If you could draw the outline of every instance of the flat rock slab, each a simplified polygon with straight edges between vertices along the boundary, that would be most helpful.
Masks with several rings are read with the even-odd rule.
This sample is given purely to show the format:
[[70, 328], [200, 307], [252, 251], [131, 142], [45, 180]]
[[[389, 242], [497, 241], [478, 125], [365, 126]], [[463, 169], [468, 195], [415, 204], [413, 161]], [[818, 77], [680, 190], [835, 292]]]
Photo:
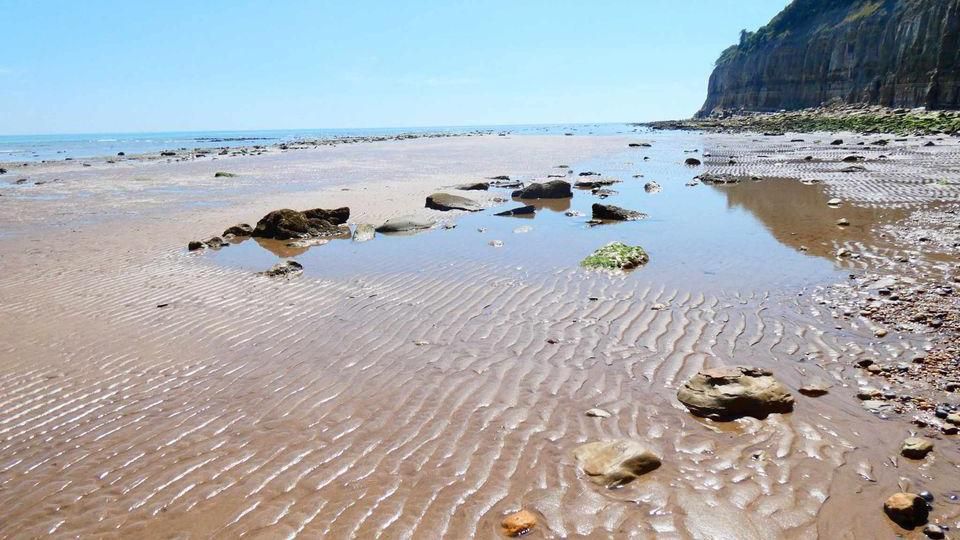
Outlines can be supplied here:
[[694, 415], [725, 420], [747, 416], [759, 418], [763, 418], [772, 413], [784, 413], [793, 411], [794, 400], [790, 392], [765, 369], [745, 366], [704, 368], [684, 384], [678, 392], [677, 397]]
[[549, 182], [539, 183], [532, 183], [524, 188], [513, 192], [511, 197], [523, 199], [552, 199], [571, 198], [573, 195], [570, 183], [562, 180], [554, 180]]
[[623, 208], [613, 205], [608, 205], [596, 203], [592, 205], [592, 217], [595, 219], [610, 221], [629, 221], [642, 219], [648, 216], [641, 212]]
[[495, 216], [508, 216], [531, 215], [535, 214], [536, 208], [531, 205], [528, 205], [519, 207], [496, 213]]
[[444, 193], [434, 193], [426, 198], [426, 208], [442, 211], [458, 210], [469, 211], [478, 211], [482, 210], [480, 204], [473, 200], [465, 197]]
[[465, 191], [484, 191], [489, 190], [490, 183], [486, 182], [478, 182], [474, 183], [461, 184], [453, 187], [455, 189]]
[[384, 223], [375, 229], [378, 232], [384, 233], [407, 232], [419, 230], [428, 229], [434, 226], [436, 222], [432, 219], [413, 216], [403, 216], [389, 219]]
[[620, 439], [594, 442], [582, 445], [574, 450], [574, 457], [579, 467], [594, 482], [609, 488], [619, 487], [629, 483], [643, 475], [660, 467], [661, 463], [660, 457], [640, 442], [628, 439]]

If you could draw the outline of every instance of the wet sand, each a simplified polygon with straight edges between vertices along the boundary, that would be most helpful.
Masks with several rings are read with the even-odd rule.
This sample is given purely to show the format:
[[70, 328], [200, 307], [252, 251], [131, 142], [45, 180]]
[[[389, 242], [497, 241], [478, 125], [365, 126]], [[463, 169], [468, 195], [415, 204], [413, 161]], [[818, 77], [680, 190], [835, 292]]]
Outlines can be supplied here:
[[[0, 189], [0, 368], [0, 536], [339, 538], [498, 537], [501, 517], [523, 507], [539, 516], [533, 538], [890, 538], [901, 531], [882, 514], [883, 499], [900, 489], [930, 490], [936, 498], [931, 520], [951, 525], [957, 520], [958, 436], [935, 435], [935, 453], [920, 463], [897, 456], [901, 440], [919, 429], [906, 414], [873, 415], [856, 398], [858, 384], [882, 384], [854, 365], [859, 358], [906, 362], [937, 340], [935, 334], [892, 332], [882, 340], [866, 318], [840, 316], [817, 297], [854, 273], [888, 271], [924, 276], [951, 271], [952, 255], [917, 249], [882, 231], [915, 210], [960, 195], [960, 149], [951, 139], [926, 148], [916, 138], [884, 147], [881, 161], [848, 134], [850, 147], [779, 137], [658, 133], [640, 135], [652, 148], [628, 148], [625, 137], [481, 137], [398, 141], [189, 162], [58, 163], [11, 170], [0, 181], [30, 180]], [[252, 239], [214, 252], [187, 253], [186, 244], [278, 208], [345, 207], [352, 208], [351, 223], [376, 223], [401, 214], [432, 216], [458, 226], [357, 244], [340, 239], [295, 255], [306, 268], [304, 276], [278, 280], [255, 275], [279, 259]], [[561, 164], [622, 179], [607, 202], [647, 212], [647, 220], [591, 227], [586, 221], [595, 196], [578, 190], [570, 204], [541, 209], [534, 219], [493, 217], [491, 212], [515, 206], [506, 190], [461, 193], [495, 209], [468, 215], [423, 209], [423, 198], [439, 188], [502, 174], [528, 181], [562, 173]], [[694, 418], [676, 401], [676, 388], [702, 366], [749, 364], [770, 368], [798, 398], [794, 413], [722, 423]], [[585, 441], [632, 437], [659, 449], [664, 466], [617, 491], [600, 488], [579, 475], [570, 452]], [[584, 272], [576, 263], [593, 249], [615, 238], [645, 246], [652, 262], [626, 276]], [[707, 170], [762, 178], [724, 186], [684, 185]], [[833, 382], [828, 395], [810, 399], [795, 391], [813, 376]], [[871, 155], [860, 173], [836, 173], [851, 152]], [[584, 416], [594, 406], [611, 411], [610, 419]], [[705, 159], [703, 168], [682, 165], [691, 154]], [[661, 194], [643, 192], [650, 179], [664, 186]], [[840, 210], [825, 205], [831, 196], [845, 199]], [[858, 257], [835, 258], [842, 247]], [[238, 174], [214, 179], [216, 170]]]

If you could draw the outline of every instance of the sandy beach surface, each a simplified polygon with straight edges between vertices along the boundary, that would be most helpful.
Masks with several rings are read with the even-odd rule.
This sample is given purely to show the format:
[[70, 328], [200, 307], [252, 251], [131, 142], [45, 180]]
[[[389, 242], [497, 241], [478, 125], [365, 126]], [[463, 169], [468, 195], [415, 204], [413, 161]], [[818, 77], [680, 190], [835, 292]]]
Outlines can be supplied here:
[[[831, 134], [775, 136], [651, 132], [625, 136], [472, 136], [385, 141], [240, 155], [6, 164], [0, 191], [0, 538], [499, 538], [505, 515], [523, 509], [537, 517], [531, 538], [920, 538], [886, 519], [882, 502], [898, 491], [929, 491], [934, 498], [929, 521], [953, 527], [960, 516], [960, 440], [934, 409], [957, 406], [957, 367], [921, 359], [951, 348], [956, 326], [954, 207], [960, 200], [960, 146], [955, 139], [907, 138]], [[188, 252], [186, 246], [241, 222], [253, 224], [270, 210], [349, 207], [351, 227], [409, 214], [436, 219], [437, 227], [412, 235], [378, 235], [369, 243], [338, 239], [306, 249], [250, 238], [223, 248]], [[677, 399], [677, 389], [703, 368], [743, 364], [769, 368], [797, 400], [794, 412], [723, 422], [694, 417]], [[595, 484], [578, 467], [572, 453], [580, 444], [609, 439], [638, 440], [661, 456], [663, 466], [616, 490]], [[584, 171], [615, 180], [608, 198], [577, 188], [572, 199], [538, 203], [534, 218], [493, 216], [515, 206], [508, 189], [458, 191], [452, 186], [502, 175], [521, 181], [582, 180]], [[644, 246], [650, 263], [625, 275], [586, 271], [578, 261], [611, 240]], [[439, 190], [469, 197], [485, 208], [476, 213], [424, 209], [424, 197]], [[645, 220], [591, 225], [590, 205], [600, 202], [643, 211]], [[913, 434], [931, 439], [935, 449], [921, 461], [900, 456], [901, 442]], [[917, 300], [933, 290], [944, 313], [900, 321], [890, 312], [915, 314]], [[277, 279], [257, 274], [291, 256], [305, 267], [302, 275]], [[816, 398], [798, 392], [816, 379], [830, 389]], [[705, 173], [732, 181], [712, 184], [692, 180]], [[899, 299], [877, 292], [903, 286]], [[584, 414], [595, 407], [610, 413], [607, 418]]]

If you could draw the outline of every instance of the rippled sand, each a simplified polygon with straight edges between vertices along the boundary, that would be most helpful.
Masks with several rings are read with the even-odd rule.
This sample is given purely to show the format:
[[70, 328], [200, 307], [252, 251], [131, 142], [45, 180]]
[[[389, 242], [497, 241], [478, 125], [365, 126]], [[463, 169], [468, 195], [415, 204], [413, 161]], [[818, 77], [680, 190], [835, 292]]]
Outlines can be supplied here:
[[[945, 518], [958, 513], [945, 499], [958, 478], [956, 440], [937, 441], [937, 455], [920, 464], [891, 458], [911, 429], [908, 419], [881, 419], [865, 411], [853, 396], [860, 373], [852, 366], [857, 357], [910, 358], [927, 339], [908, 335], [879, 340], [859, 321], [839, 323], [800, 293], [872, 262], [831, 260], [833, 247], [852, 244], [884, 261], [901, 248], [875, 235], [872, 226], [843, 232], [768, 209], [805, 200], [811, 210], [836, 193], [866, 204], [850, 217], [876, 223], [897, 218], [896, 209], [943, 194], [901, 167], [870, 175], [834, 177], [809, 165], [757, 157], [768, 150], [804, 153], [796, 144], [738, 137], [664, 134], [647, 137], [655, 146], [638, 154], [620, 137], [491, 137], [379, 143], [210, 162], [53, 165], [9, 173], [62, 181], [2, 191], [0, 302], [0, 536], [9, 537], [487, 538], [498, 537], [501, 516], [524, 507], [540, 516], [534, 538], [889, 538], [898, 531], [881, 513], [882, 501], [902, 484], [936, 492]], [[571, 264], [594, 232], [577, 220], [565, 230], [561, 212], [501, 223], [486, 215], [464, 217], [455, 231], [430, 231], [405, 244], [379, 237], [351, 260], [343, 247], [315, 247], [301, 259], [309, 271], [293, 280], [270, 280], [244, 266], [253, 243], [210, 254], [187, 254], [185, 244], [279, 207], [352, 206], [352, 222], [377, 222], [395, 214], [422, 213], [423, 196], [441, 187], [496, 174], [542, 179], [561, 163], [607, 171], [633, 170], [663, 184], [666, 203], [644, 203], [625, 186], [616, 188], [652, 220], [598, 229], [597, 235], [636, 234], [653, 246], [651, 266], [625, 277], [583, 272]], [[735, 363], [768, 366], [794, 391], [813, 375], [834, 382], [830, 394], [816, 399], [799, 396], [795, 413], [721, 424], [694, 418], [675, 400], [676, 387], [703, 366]], [[665, 466], [618, 491], [604, 490], [578, 475], [570, 451], [584, 441], [632, 437], [658, 448]], [[778, 189], [780, 180], [726, 187], [683, 186], [698, 171], [682, 167], [684, 147], [738, 156], [737, 172], [790, 178], [816, 176], [828, 185]], [[729, 236], [745, 245], [778, 246], [734, 254], [690, 252], [669, 236], [699, 229], [708, 245]], [[703, 199], [744, 229], [712, 230], [709, 222], [684, 224], [684, 205]], [[544, 241], [506, 237], [506, 229], [528, 224], [549, 234]], [[960, 163], [960, 151], [937, 147], [921, 164]], [[511, 246], [559, 239], [549, 256]], [[477, 223], [506, 241], [503, 251], [488, 247]], [[789, 241], [793, 231], [820, 250], [804, 255]], [[583, 415], [594, 406], [614, 413], [607, 420]], [[216, 170], [237, 171], [239, 178], [213, 180]], [[594, 202], [589, 192], [575, 195], [574, 204]], [[490, 205], [500, 192], [475, 196]]]

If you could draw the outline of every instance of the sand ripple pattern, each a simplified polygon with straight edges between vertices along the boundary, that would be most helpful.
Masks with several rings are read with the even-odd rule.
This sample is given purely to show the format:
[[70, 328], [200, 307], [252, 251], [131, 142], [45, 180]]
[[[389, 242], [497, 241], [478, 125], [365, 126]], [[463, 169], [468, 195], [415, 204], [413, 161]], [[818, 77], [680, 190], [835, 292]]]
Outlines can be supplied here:
[[[361, 279], [273, 281], [172, 251], [133, 273], [74, 269], [36, 278], [37, 286], [25, 292], [20, 276], [0, 277], [0, 319], [13, 335], [29, 327], [38, 340], [12, 340], [0, 348], [9, 365], [0, 380], [0, 501], [6, 512], [0, 536], [161, 536], [178, 532], [200, 537], [304, 537], [359, 538], [492, 537], [501, 514], [523, 505], [541, 514], [544, 537], [590, 536], [708, 538], [736, 529], [742, 538], [816, 537], [818, 514], [854, 448], [881, 442], [836, 428], [846, 422], [870, 422], [856, 403], [840, 395], [801, 402], [796, 414], [714, 428], [687, 415], [673, 398], [678, 384], [706, 363], [745, 362], [773, 366], [794, 389], [809, 372], [836, 378], [849, 366], [839, 359], [871, 347], [858, 333], [831, 335], [816, 330], [816, 316], [791, 299], [733, 293], [709, 295], [641, 281], [568, 272], [533, 278], [502, 268], [450, 264], [441, 271], [374, 273]], [[577, 474], [569, 452], [585, 440], [635, 436], [661, 449], [667, 465], [648, 480], [614, 492], [596, 489]], [[598, 405], [615, 413], [607, 421], [584, 417], [583, 411]], [[668, 310], [651, 310], [653, 303], [668, 303]]]

